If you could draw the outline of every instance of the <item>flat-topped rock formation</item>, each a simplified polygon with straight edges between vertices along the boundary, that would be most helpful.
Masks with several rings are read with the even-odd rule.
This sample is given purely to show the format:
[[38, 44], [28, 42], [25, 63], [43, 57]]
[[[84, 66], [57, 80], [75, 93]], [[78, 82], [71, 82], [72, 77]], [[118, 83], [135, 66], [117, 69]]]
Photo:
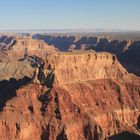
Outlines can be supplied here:
[[102, 52], [100, 53], [85, 51], [76, 51], [74, 52], [61, 53], [54, 55], [48, 55], [43, 68], [46, 73], [48, 73], [48, 75], [46, 74], [44, 75], [48, 76], [49, 75], [50, 77], [50, 74], [55, 75], [51, 77], [53, 77], [54, 83], [59, 84], [78, 83], [80, 83], [86, 81], [90, 81], [100, 79], [113, 79], [118, 81], [127, 82], [131, 82], [136, 79], [139, 79], [137, 78], [133, 74], [129, 74], [126, 70], [118, 61], [115, 55], [113, 55], [109, 53]]
[[101, 36], [83, 36], [82, 34], [78, 36], [62, 35], [50, 35], [36, 34], [32, 36], [34, 37], [32, 38], [44, 40], [46, 42], [51, 45], [53, 45], [61, 51], [65, 51], [82, 50], [94, 50], [98, 52], [109, 52], [115, 54], [122, 65], [130, 72], [132, 72], [137, 75], [140, 76], [140, 41], [138, 40], [131, 40], [130, 38], [128, 39], [126, 38], [125, 40], [122, 38], [118, 36], [118, 40], [117, 38], [115, 39], [110, 35], [104, 37], [103, 35]]

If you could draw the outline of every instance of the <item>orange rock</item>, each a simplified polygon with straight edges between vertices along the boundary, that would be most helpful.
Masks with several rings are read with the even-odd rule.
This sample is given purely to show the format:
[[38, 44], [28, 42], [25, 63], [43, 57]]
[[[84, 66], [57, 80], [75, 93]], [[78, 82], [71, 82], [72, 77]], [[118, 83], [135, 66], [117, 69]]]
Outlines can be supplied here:
[[40, 84], [31, 83], [31, 82], [16, 89], [16, 95], [7, 101], [0, 114], [0, 139], [7, 140], [12, 140], [16, 139], [21, 140], [28, 140], [32, 139], [37, 140], [103, 140], [120, 133], [126, 131], [130, 133], [140, 135], [140, 130], [138, 127], [140, 112], [140, 82], [139, 78], [127, 72], [120, 64], [117, 60], [116, 57], [108, 53], [83, 53], [77, 54], [74, 52], [65, 54], [61, 53], [56, 55], [52, 55], [48, 56], [45, 63], [39, 69], [38, 79], [41, 81], [43, 76], [42, 85]]

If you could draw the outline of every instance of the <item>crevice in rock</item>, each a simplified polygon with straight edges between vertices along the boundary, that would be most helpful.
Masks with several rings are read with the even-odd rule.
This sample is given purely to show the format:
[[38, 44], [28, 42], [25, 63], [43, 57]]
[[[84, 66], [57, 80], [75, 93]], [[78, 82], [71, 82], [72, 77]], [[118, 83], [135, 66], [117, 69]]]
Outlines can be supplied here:
[[[95, 126], [94, 130], [95, 128], [94, 133], [94, 140], [101, 140], [99, 139], [98, 128], [96, 124]], [[89, 140], [91, 140], [90, 138]]]
[[92, 140], [93, 138], [92, 131], [91, 133], [91, 128], [90, 124], [87, 124], [84, 128], [84, 135], [87, 140]]
[[122, 92], [120, 87], [115, 81], [114, 83], [115, 85], [114, 86], [115, 90], [118, 95], [117, 96], [118, 101], [120, 104], [122, 109], [123, 109], [123, 105], [124, 103], [122, 95], [121, 91]]
[[56, 140], [68, 140], [65, 130], [65, 128], [63, 128], [63, 129], [59, 135], [57, 136]]
[[54, 71], [50, 72], [47, 76], [45, 80], [45, 85], [50, 88], [52, 88], [54, 82], [55, 74], [52, 72]]
[[140, 130], [140, 116], [139, 114], [137, 125]]
[[41, 140], [49, 140], [50, 132], [50, 126], [49, 125], [44, 129], [43, 127], [42, 130], [43, 131], [41, 135]]
[[51, 89], [50, 89], [43, 94], [38, 97], [38, 100], [43, 103], [42, 104], [40, 111], [41, 110], [43, 117], [45, 114], [46, 109], [52, 98], [50, 95]]
[[59, 104], [58, 93], [55, 93], [55, 100], [54, 98], [55, 104], [55, 112], [54, 110], [56, 118], [61, 120], [62, 116], [61, 118], [61, 113], [59, 108]]
[[33, 106], [29, 106], [28, 108], [31, 113], [34, 113], [34, 109]]
[[20, 131], [20, 124], [17, 123], [15, 124], [16, 128], [16, 134], [18, 135]]
[[48, 88], [52, 88], [53, 86], [55, 75], [53, 70], [49, 64], [48, 67], [45, 67], [45, 66], [44, 62], [39, 68], [37, 75], [38, 79], [42, 85], [44, 85], [48, 87]]

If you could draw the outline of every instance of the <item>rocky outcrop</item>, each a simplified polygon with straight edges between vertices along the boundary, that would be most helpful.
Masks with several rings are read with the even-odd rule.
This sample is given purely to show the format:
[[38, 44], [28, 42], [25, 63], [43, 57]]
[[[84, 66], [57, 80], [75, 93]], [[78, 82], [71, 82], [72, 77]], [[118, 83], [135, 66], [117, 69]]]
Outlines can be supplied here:
[[0, 71], [0, 80], [8, 80], [11, 78], [13, 78], [17, 80], [21, 79], [26, 76], [30, 78], [33, 78], [34, 76], [35, 69], [41, 65], [45, 59], [47, 54], [52, 54], [58, 53], [58, 50], [52, 46], [47, 45], [44, 41], [40, 40], [33, 40], [31, 36], [13, 35], [3, 35], [1, 36], [0, 37], [0, 66], [1, 64]]
[[8, 98], [2, 107], [2, 111], [0, 113], [0, 139], [5, 140], [26, 140], [30, 139], [39, 140], [101, 140], [110, 139], [117, 134], [125, 132], [136, 135], [140, 137], [139, 121], [140, 111], [140, 82], [139, 78], [127, 72], [117, 60], [115, 56], [108, 53], [82, 52], [77, 52], [56, 54], [47, 56], [45, 63], [42, 64], [37, 73], [37, 77], [40, 83], [27, 82], [26, 84], [17, 87], [12, 97]]
[[76, 51], [74, 52], [61, 53], [54, 55], [48, 56], [46, 61], [43, 67], [43, 69], [42, 71], [46, 73], [46, 77], [47, 76], [50, 74], [54, 75], [54, 83], [62, 85], [64, 84], [73, 83], [80, 83], [86, 81], [90, 81], [100, 79], [113, 79], [118, 81], [129, 82], [135, 81], [137, 79], [133, 74], [129, 74], [122, 66], [118, 61], [115, 55], [113, 55], [109, 53], [100, 53], [84, 51]]
[[[139, 62], [140, 54], [140, 41], [134, 40], [133, 37], [130, 38], [128, 35], [125, 39], [125, 41], [123, 37], [120, 33], [114, 40], [113, 36], [113, 32], [112, 34], [108, 34], [108, 36], [104, 37], [103, 36], [105, 35], [99, 36], [95, 36], [94, 38], [94, 35], [86, 36], [77, 35], [73, 36], [65, 36], [67, 35], [61, 36], [59, 35], [53, 36], [37, 34], [33, 35], [33, 38], [38, 39], [44, 40], [46, 42], [51, 45], [53, 45], [57, 48], [62, 51], [84, 50], [94, 50], [98, 52], [109, 52], [115, 54], [122, 65], [130, 72], [132, 72], [137, 75], [140, 76], [140, 60]], [[130, 36], [134, 36], [136, 36], [131, 34]]]
[[28, 61], [24, 61], [20, 62], [18, 61], [14, 61], [12, 62], [0, 62], [0, 81], [5, 80], [9, 80], [10, 78], [14, 78], [18, 80], [21, 79], [26, 76], [30, 78], [32, 78], [34, 75], [35, 68], [32, 67]]
[[33, 40], [31, 36], [14, 35], [11, 36], [9, 35], [5, 36], [1, 36], [0, 39], [0, 55], [1, 53], [0, 57], [1, 61], [5, 61], [18, 60], [22, 59], [28, 56], [32, 56], [35, 55], [40, 58], [45, 59], [45, 58], [47, 54], [56, 53], [58, 50], [52, 46], [47, 45], [44, 41], [40, 40]]

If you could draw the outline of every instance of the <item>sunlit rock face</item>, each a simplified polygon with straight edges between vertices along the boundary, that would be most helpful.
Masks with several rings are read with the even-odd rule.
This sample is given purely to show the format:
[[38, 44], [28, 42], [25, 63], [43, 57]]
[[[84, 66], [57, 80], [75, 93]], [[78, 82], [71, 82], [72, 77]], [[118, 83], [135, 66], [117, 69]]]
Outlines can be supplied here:
[[52, 71], [55, 75], [55, 79], [53, 80], [59, 84], [75, 83], [93, 80], [102, 79], [113, 79], [123, 81], [130, 81], [135, 79], [133, 75], [129, 75], [128, 73], [120, 64], [117, 59], [116, 56], [109, 53], [104, 53], [86, 52], [70, 52], [66, 53], [62, 53], [54, 55], [48, 56], [44, 67], [45, 70]]
[[[82, 50], [94, 50], [98, 52], [109, 52], [115, 54], [120, 62], [128, 71], [140, 76], [140, 41], [138, 40], [134, 40], [131, 34], [130, 33], [130, 37], [127, 36], [125, 39], [121, 34], [116, 36], [114, 40], [113, 34], [108, 34], [108, 36], [102, 37], [105, 35], [99, 36], [91, 35], [87, 35], [83, 36], [82, 34], [76, 35], [70, 36], [72, 35], [62, 35], [64, 36], [58, 35], [48, 35], [38, 34], [34, 34], [33, 37], [35, 39], [39, 39], [43, 40], [48, 43], [48, 44], [53, 45], [61, 51], [65, 51]], [[136, 39], [139, 39], [139, 37], [136, 37]]]
[[[80, 51], [77, 52], [52, 54], [48, 55], [39, 68], [36, 74], [36, 78], [39, 82], [37, 83], [32, 79], [25, 78], [20, 80], [3, 81], [0, 85], [0, 99], [4, 102], [0, 102], [0, 139], [5, 140], [27, 140], [31, 139], [38, 140], [98, 140], [113, 139], [125, 132], [135, 135], [139, 138], [140, 136], [139, 122], [140, 114], [140, 79], [134, 75], [127, 72], [118, 61], [116, 57], [109, 53], [100, 53]], [[5, 92], [7, 96], [4, 96]], [[124, 135], [128, 137], [130, 135]]]

